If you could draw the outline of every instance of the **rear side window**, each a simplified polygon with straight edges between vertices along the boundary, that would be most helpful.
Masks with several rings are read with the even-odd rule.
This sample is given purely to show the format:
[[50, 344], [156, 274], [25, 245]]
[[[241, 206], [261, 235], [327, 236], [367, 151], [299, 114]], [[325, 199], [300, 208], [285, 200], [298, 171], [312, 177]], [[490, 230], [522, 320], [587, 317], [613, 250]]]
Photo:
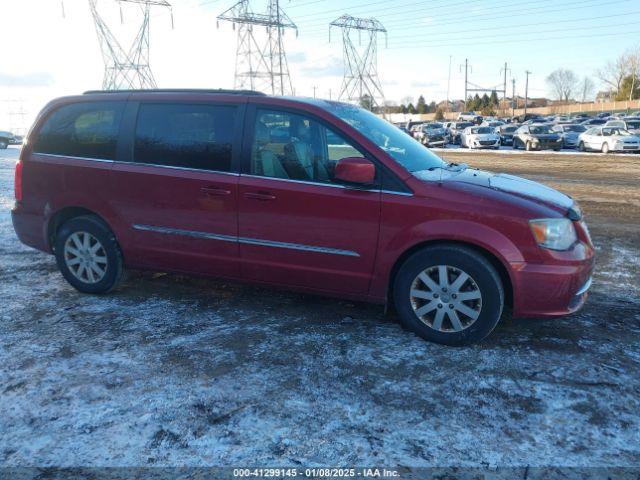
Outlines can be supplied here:
[[231, 171], [232, 157], [232, 148], [237, 107], [222, 105], [188, 104], [141, 104], [139, 108], [135, 136], [134, 161], [140, 163], [227, 172]]
[[34, 142], [34, 152], [39, 153], [96, 159], [115, 160], [119, 127], [125, 102], [92, 102], [90, 103], [77, 103], [64, 106], [55, 111], [49, 116], [40, 130]]

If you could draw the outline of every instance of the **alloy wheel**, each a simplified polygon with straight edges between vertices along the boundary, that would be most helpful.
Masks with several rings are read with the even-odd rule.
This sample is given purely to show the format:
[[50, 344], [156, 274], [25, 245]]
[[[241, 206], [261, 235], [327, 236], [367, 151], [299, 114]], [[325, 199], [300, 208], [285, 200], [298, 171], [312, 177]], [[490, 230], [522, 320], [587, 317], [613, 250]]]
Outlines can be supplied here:
[[92, 284], [100, 282], [106, 274], [108, 265], [106, 252], [99, 240], [88, 232], [78, 231], [70, 235], [67, 239], [64, 246], [64, 260], [66, 265], [69, 270], [76, 278], [82, 282]]
[[476, 282], [469, 274], [455, 267], [444, 265], [438, 265], [429, 268], [418, 274], [412, 283], [410, 293], [410, 302], [415, 314], [424, 324], [437, 331], [444, 332], [457, 332], [467, 329], [478, 319], [482, 308], [482, 295]]

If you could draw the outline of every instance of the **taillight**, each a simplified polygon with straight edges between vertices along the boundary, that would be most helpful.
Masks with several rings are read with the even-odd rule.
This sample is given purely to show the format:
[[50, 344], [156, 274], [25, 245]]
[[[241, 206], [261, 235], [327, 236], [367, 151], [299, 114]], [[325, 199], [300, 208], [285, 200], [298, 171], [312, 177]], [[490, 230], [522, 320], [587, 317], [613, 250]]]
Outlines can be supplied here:
[[14, 188], [15, 196], [15, 201], [22, 201], [23, 194], [22, 183], [22, 178], [23, 162], [19, 160], [16, 165], [15, 172]]

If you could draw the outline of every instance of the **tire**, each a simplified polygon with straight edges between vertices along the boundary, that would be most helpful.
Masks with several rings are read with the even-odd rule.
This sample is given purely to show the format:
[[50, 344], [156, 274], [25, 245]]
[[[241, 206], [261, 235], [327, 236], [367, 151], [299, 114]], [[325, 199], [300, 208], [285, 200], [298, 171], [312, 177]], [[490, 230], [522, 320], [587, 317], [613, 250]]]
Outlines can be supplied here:
[[578, 149], [580, 152], [584, 152], [586, 151], [585, 146], [583, 141], [580, 141], [578, 145]]
[[609, 146], [607, 142], [604, 142], [601, 148], [601, 152], [604, 154], [608, 154], [610, 150], [609, 151]]
[[[504, 303], [504, 288], [497, 272], [487, 259], [469, 248], [453, 245], [444, 245], [426, 248], [417, 252], [406, 260], [396, 275], [393, 288], [394, 303], [403, 326], [428, 341], [453, 346], [466, 345], [481, 341], [494, 329], [500, 319]], [[446, 292], [442, 290], [438, 281], [441, 268], [446, 268], [448, 288]], [[476, 296], [479, 291], [480, 299], [462, 300], [453, 299], [456, 295]], [[462, 272], [469, 276], [460, 286], [456, 287], [456, 282]], [[426, 274], [431, 278], [432, 289], [422, 279]], [[411, 297], [417, 291], [426, 297]], [[463, 312], [471, 312], [475, 319]], [[455, 325], [454, 316], [459, 323]], [[452, 289], [458, 288], [455, 294]]]
[[[88, 215], [72, 218], [60, 226], [56, 234], [54, 247], [57, 265], [65, 279], [77, 290], [84, 293], [99, 294], [108, 292], [117, 286], [123, 276], [123, 260], [121, 251], [114, 235], [106, 224], [95, 216]], [[88, 249], [84, 241], [88, 239], [89, 248], [96, 250], [93, 255], [86, 253]], [[101, 277], [99, 271], [104, 271]], [[74, 252], [79, 252], [77, 256]]]
[[4, 140], [0, 140], [0, 149], [7, 149], [8, 147], [8, 141]]
[[530, 151], [534, 150], [532, 148], [531, 142], [527, 141], [525, 144], [525, 149], [526, 151]]
[[514, 139], [512, 143], [512, 148], [513, 150], [517, 150], [519, 148], [517, 142], [515, 138]]

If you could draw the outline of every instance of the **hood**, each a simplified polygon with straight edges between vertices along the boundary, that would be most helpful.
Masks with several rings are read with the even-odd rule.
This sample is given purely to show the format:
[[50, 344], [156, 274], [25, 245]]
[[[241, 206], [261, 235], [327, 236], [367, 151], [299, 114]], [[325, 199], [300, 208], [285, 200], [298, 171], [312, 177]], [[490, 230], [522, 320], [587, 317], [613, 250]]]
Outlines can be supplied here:
[[439, 182], [445, 184], [465, 183], [496, 190], [549, 205], [563, 211], [567, 211], [575, 204], [572, 198], [546, 185], [520, 177], [503, 173], [493, 173], [481, 170], [468, 168], [464, 169], [461, 168], [457, 170], [439, 169], [418, 171], [413, 173], [416, 178], [428, 182]]
[[559, 135], [554, 133], [548, 134], [535, 134], [531, 133], [530, 136], [540, 140], [555, 140], [559, 138]]
[[498, 137], [498, 135], [494, 133], [486, 134], [472, 134], [474, 133], [467, 135], [471, 138], [474, 138], [478, 140], [496, 140]]

